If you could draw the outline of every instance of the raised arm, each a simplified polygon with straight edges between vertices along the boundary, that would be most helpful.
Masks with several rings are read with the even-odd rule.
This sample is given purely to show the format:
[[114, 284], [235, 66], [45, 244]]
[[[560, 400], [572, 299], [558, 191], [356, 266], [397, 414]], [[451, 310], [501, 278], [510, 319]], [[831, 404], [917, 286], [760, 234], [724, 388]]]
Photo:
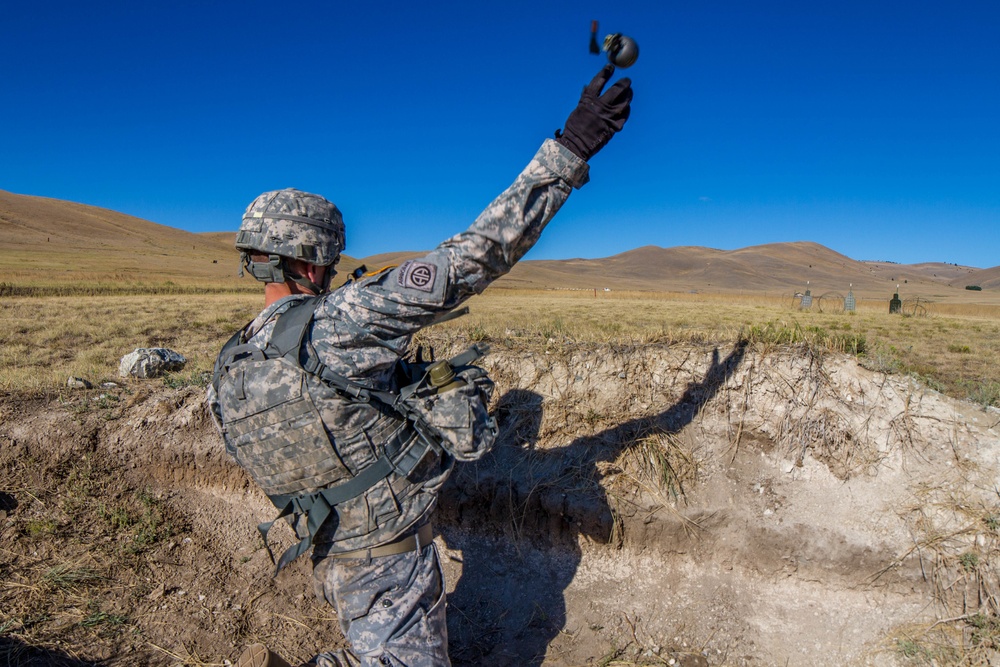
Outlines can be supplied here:
[[445, 241], [427, 255], [361, 281], [337, 295], [358, 325], [381, 337], [390, 338], [410, 334], [433, 321], [440, 314], [457, 306], [472, 295], [480, 293], [492, 282], [509, 271], [537, 241], [545, 227], [569, 196], [572, 189], [587, 183], [589, 171], [587, 161], [620, 130], [629, 116], [632, 94], [629, 78], [622, 79], [602, 93], [615, 68], [611, 65], [604, 67], [584, 90], [578, 105], [555, 140], [546, 140], [531, 161], [511, 185], [490, 204], [467, 230]]

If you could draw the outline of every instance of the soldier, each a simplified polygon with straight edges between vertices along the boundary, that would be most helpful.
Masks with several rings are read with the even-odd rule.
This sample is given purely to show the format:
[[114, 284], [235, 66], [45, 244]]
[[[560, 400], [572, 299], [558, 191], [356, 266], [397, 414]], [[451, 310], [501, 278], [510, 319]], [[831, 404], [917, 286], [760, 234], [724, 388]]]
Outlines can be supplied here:
[[[472, 460], [493, 444], [476, 411], [488, 398], [490, 383], [473, 372], [449, 387], [468, 383], [475, 444], [464, 453], [441, 437], [433, 447], [415, 433], [417, 422], [390, 405], [401, 390], [397, 372], [413, 335], [506, 273], [532, 246], [573, 189], [588, 182], [588, 162], [629, 119], [632, 91], [627, 77], [604, 90], [615, 69], [609, 64], [590, 82], [557, 138], [546, 140], [523, 172], [465, 231], [443, 242], [426, 256], [364, 276], [330, 292], [328, 288], [346, 239], [340, 211], [324, 198], [292, 189], [263, 193], [247, 208], [236, 242], [245, 268], [265, 284], [265, 310], [224, 348], [207, 398], [228, 450], [251, 474], [304, 539], [280, 558], [279, 569], [311, 546], [316, 595], [333, 605], [351, 648], [320, 654], [311, 662], [319, 667], [388, 665], [416, 667], [449, 665], [443, 576], [429, 523], [441, 487], [457, 460]], [[245, 651], [237, 667], [284, 666], [286, 662], [258, 643]], [[274, 357], [289, 363], [266, 365]]]

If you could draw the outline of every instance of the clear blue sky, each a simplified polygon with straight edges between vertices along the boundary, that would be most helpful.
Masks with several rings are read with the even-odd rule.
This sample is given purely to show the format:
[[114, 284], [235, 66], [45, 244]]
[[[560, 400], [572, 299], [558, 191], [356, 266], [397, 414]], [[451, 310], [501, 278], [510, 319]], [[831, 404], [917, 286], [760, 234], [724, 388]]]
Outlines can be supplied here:
[[644, 245], [696, 245], [727, 249], [779, 241], [814, 240], [857, 259], [952, 262], [986, 268], [1000, 264], [1000, 2], [984, 1], [747, 1], [389, 2], [61, 2], [12, 0], [0, 16], [0, 189], [98, 205], [190, 231], [234, 230], [247, 203], [263, 190], [292, 187], [320, 193], [339, 204], [348, 225], [348, 254], [359, 256], [395, 250], [428, 248], [464, 227], [521, 170], [542, 140], [563, 124], [582, 88], [604, 61], [587, 53], [591, 18], [600, 20], [600, 34], [622, 31], [637, 38], [642, 56], [629, 71], [635, 91], [632, 117], [624, 131], [592, 161], [591, 182], [572, 197], [528, 258], [604, 257]]

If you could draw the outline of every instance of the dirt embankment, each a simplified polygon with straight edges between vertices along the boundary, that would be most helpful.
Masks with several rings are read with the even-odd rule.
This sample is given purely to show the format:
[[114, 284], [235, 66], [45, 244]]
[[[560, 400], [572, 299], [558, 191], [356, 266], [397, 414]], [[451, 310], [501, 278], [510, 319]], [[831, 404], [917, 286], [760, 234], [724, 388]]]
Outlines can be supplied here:
[[[564, 348], [554, 340], [546, 350], [495, 349], [485, 362], [497, 382], [496, 406], [503, 434], [491, 455], [456, 472], [442, 497], [436, 525], [448, 575], [450, 648], [456, 665], [699, 664], [715, 665], [914, 664], [935, 659], [941, 665], [965, 657], [996, 661], [997, 561], [1000, 527], [998, 415], [925, 389], [908, 378], [868, 372], [851, 358], [796, 349], [678, 346]], [[224, 453], [202, 405], [202, 390], [138, 387], [45, 399], [7, 399], [2, 402], [0, 508], [0, 655], [42, 656], [37, 664], [206, 664], [234, 658], [242, 644], [262, 638], [298, 660], [341, 641], [332, 612], [312, 599], [306, 559], [274, 581], [254, 527], [275, 511]]]

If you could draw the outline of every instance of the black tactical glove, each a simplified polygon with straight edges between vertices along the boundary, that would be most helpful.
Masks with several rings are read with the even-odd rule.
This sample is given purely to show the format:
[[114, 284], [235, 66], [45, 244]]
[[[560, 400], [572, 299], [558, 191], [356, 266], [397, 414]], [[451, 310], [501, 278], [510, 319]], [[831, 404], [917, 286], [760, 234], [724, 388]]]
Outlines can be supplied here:
[[630, 113], [630, 105], [633, 95], [630, 78], [622, 78], [601, 95], [602, 90], [615, 71], [615, 67], [609, 63], [600, 71], [583, 91], [578, 106], [567, 119], [564, 130], [556, 132], [556, 139], [579, 157], [587, 161], [609, 142], [614, 134], [622, 129]]

